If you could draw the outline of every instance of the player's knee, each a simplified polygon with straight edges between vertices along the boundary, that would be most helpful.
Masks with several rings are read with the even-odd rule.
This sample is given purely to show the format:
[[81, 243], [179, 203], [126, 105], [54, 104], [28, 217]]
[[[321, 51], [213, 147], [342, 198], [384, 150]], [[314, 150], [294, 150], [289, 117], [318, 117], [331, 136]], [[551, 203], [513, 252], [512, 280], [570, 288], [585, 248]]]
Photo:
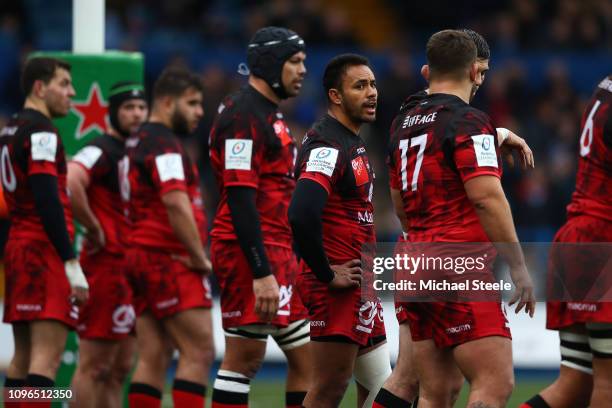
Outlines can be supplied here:
[[116, 384], [122, 384], [126, 380], [130, 373], [132, 368], [132, 363], [131, 359], [126, 359], [123, 361], [117, 362], [114, 366], [111, 373], [111, 380]]
[[316, 381], [316, 382], [313, 388], [316, 390], [315, 393], [318, 397], [319, 400], [324, 400], [330, 402], [334, 405], [338, 405], [342, 399], [347, 388], [349, 383], [349, 379], [342, 379], [338, 378], [333, 381]]
[[243, 370], [245, 375], [250, 378], [254, 378], [257, 373], [260, 369], [263, 363], [263, 357], [259, 355], [251, 355], [248, 359], [244, 361], [244, 365]]
[[112, 369], [111, 364], [101, 361], [97, 361], [89, 366], [89, 368], [85, 370], [85, 374], [89, 376], [93, 381], [102, 383], [106, 383], [110, 381], [111, 377]]

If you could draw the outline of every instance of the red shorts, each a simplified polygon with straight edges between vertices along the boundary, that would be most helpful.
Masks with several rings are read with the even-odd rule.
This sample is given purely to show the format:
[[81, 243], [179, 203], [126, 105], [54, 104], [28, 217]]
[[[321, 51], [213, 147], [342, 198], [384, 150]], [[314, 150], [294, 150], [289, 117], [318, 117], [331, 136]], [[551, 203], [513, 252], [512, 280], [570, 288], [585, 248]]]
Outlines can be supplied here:
[[395, 301], [395, 310], [396, 318], [398, 322], [398, 324], [402, 324], [406, 322], [408, 318], [408, 312], [404, 306], [404, 302]]
[[9, 323], [24, 321], [32, 321], [53, 319], [64, 323], [71, 328], [75, 328], [78, 318], [78, 307], [72, 305], [70, 301], [71, 289], [65, 273], [64, 264], [50, 242], [21, 239], [10, 239], [6, 245], [4, 254], [5, 270], [5, 286], [6, 290], [4, 306], [4, 322]]
[[[551, 301], [547, 302], [547, 328], [553, 330], [561, 329], [576, 324], [582, 324], [589, 322], [612, 323], [612, 302], [582, 302], [578, 300], [571, 302]], [[585, 215], [570, 218], [555, 235], [553, 242], [577, 243], [600, 242], [612, 242], [612, 222], [599, 218]], [[592, 259], [573, 259], [576, 264], [589, 265], [593, 263]], [[588, 251], [582, 252], [578, 250], [572, 250], [572, 255], [588, 257]], [[550, 259], [549, 268], [556, 268], [555, 259]]]
[[502, 304], [497, 302], [408, 302], [396, 304], [396, 310], [401, 306], [401, 323], [408, 321], [413, 341], [419, 341], [433, 339], [437, 347], [442, 348], [454, 346], [481, 338], [492, 336], [499, 336], [511, 338], [509, 326]]
[[81, 264], [90, 286], [89, 299], [86, 305], [81, 308], [77, 330], [80, 338], [87, 339], [121, 340], [125, 338], [132, 332], [135, 322], [135, 313], [132, 303], [132, 292], [125, 274], [125, 257], [101, 252], [91, 255], [81, 257]]
[[299, 294], [304, 304], [308, 310], [310, 323], [310, 338], [316, 340], [317, 337], [342, 336], [361, 346], [366, 346], [386, 335], [383, 317], [383, 310], [379, 299], [373, 300], [363, 300], [360, 288], [338, 291], [329, 289], [328, 285], [318, 280], [314, 274], [306, 266], [298, 276], [297, 285]]
[[137, 316], [141, 315], [144, 311], [148, 310], [158, 319], [171, 316], [182, 311], [195, 308], [212, 308], [212, 300], [208, 278], [188, 268], [181, 262], [172, 258], [171, 254], [150, 248], [138, 247], [134, 246], [129, 248], [126, 252], [125, 262], [128, 280], [133, 292], [133, 303]]
[[[228, 241], [212, 240], [211, 245], [211, 258], [214, 272], [221, 290], [222, 328], [230, 328], [252, 324], [267, 323], [261, 321], [255, 312], [255, 297], [253, 291], [253, 278], [251, 269], [239, 245], [234, 241]], [[280, 292], [279, 310], [276, 317], [271, 323], [279, 327], [284, 327], [293, 322], [307, 318], [307, 312], [300, 300], [299, 296], [295, 295], [295, 282], [298, 265], [295, 255], [290, 248], [266, 244], [265, 249], [269, 262], [271, 270], [275, 277], [279, 286]]]

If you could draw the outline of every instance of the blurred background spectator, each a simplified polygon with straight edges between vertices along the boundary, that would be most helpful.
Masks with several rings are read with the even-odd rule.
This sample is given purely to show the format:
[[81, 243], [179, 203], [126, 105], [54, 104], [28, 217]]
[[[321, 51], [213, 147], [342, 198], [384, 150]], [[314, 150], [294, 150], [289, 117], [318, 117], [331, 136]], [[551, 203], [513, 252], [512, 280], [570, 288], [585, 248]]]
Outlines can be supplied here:
[[[612, 68], [612, 0], [475, 0], [471, 1], [427, 0], [418, 4], [399, 0], [274, 0], [263, 3], [251, 0], [106, 0], [106, 48], [144, 52], [146, 81], [149, 86], [167, 64], [185, 64], [201, 73], [205, 89], [205, 118], [188, 143], [201, 164], [209, 212], [215, 211], [216, 189], [208, 165], [207, 136], [220, 99], [246, 82], [235, 70], [245, 59], [245, 46], [254, 31], [266, 25], [282, 25], [297, 31], [306, 41], [309, 73], [301, 96], [282, 105], [294, 134], [299, 141], [308, 127], [325, 109], [325, 99], [320, 82], [323, 68], [332, 55], [345, 52], [362, 52], [371, 58], [379, 84], [378, 122], [365, 128], [362, 135], [368, 144], [377, 175], [375, 199], [377, 232], [380, 240], [394, 240], [399, 230], [391, 208], [384, 162], [390, 122], [405, 97], [426, 86], [419, 72], [423, 63], [426, 39], [435, 31], [446, 28], [472, 28], [485, 36], [492, 48], [491, 71], [473, 104], [490, 114], [497, 126], [508, 127], [526, 139], [535, 151], [537, 170], [526, 172], [506, 168], [504, 181], [521, 239], [528, 241], [548, 241], [565, 218], [564, 209], [573, 188], [581, 114], [585, 100], [596, 85]], [[71, 0], [24, 0], [1, 2], [0, 11], [0, 125], [23, 104], [18, 82], [20, 62], [33, 50], [66, 50], [71, 48]]]

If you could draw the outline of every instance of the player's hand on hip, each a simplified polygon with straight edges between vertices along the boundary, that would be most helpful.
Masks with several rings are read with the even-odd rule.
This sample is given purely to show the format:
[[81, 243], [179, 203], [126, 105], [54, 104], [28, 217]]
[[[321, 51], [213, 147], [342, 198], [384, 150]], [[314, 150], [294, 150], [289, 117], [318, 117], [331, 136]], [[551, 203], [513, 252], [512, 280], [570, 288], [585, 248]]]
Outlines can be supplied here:
[[72, 259], [64, 262], [66, 276], [71, 287], [71, 292], [70, 299], [73, 304], [78, 305], [82, 305], [87, 302], [89, 295], [89, 286], [87, 280], [77, 259]]
[[209, 258], [204, 254], [196, 256], [189, 256], [173, 254], [172, 253], [171, 258], [176, 260], [184, 264], [188, 268], [193, 270], [203, 275], [209, 275], [212, 271], [212, 264]]
[[334, 272], [334, 279], [328, 284], [329, 288], [338, 290], [359, 287], [361, 284], [361, 277], [362, 271], [361, 264], [361, 260], [357, 259], [352, 260], [340, 265], [332, 265], [331, 268]]
[[536, 302], [534, 292], [534, 287], [533, 282], [527, 270], [525, 265], [512, 267], [510, 269], [511, 276], [515, 287], [515, 291], [509, 303], [510, 306], [517, 304], [515, 311], [517, 314], [524, 308], [525, 312], [531, 317], [534, 315]]
[[255, 312], [262, 321], [267, 322], [271, 322], [275, 317], [277, 313], [279, 305], [279, 287], [274, 275], [271, 274], [262, 278], [253, 279], [253, 290], [255, 297]]
[[523, 138], [520, 137], [508, 129], [508, 136], [501, 146], [502, 154], [506, 162], [512, 167], [514, 166], [513, 150], [520, 154], [522, 169], [530, 168], [535, 168], [535, 163], [533, 153], [531, 149]]

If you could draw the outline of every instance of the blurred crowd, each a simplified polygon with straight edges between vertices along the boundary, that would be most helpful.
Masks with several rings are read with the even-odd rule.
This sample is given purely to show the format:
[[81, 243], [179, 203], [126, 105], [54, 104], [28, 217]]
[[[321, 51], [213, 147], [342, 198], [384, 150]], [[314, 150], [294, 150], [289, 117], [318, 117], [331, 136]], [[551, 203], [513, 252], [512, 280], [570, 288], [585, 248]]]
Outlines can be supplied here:
[[[381, 240], [393, 240], [399, 228], [391, 209], [384, 159], [389, 124], [405, 97], [427, 86], [419, 74], [426, 39], [435, 30], [452, 27], [470, 27], [486, 37], [492, 48], [491, 71], [473, 104], [490, 114], [497, 126], [508, 127], [526, 139], [535, 152], [536, 170], [525, 171], [506, 167], [504, 181], [521, 240], [547, 242], [564, 219], [564, 210], [573, 189], [581, 113], [590, 92], [601, 78], [578, 70], [580, 66], [568, 64], [572, 57], [556, 60], [555, 55], [582, 54], [582, 60], [598, 64], [595, 56], [608, 53], [612, 45], [612, 0], [474, 0], [470, 1], [432, 0], [418, 3], [395, 0], [333, 0], [273, 0], [264, 3], [250, 0], [106, 0], [106, 48], [144, 52], [147, 86], [168, 63], [185, 64], [201, 72], [205, 90], [205, 118], [194, 135], [186, 140], [201, 161], [209, 210], [214, 210], [216, 191], [207, 163], [207, 135], [221, 98], [247, 81], [236, 73], [234, 59], [243, 57], [245, 44], [256, 29], [266, 25], [284, 25], [300, 33], [307, 43], [309, 73], [301, 96], [282, 105], [298, 141], [307, 128], [325, 109], [325, 99], [321, 92], [320, 75], [327, 59], [335, 54], [348, 51], [361, 51], [371, 57], [377, 76], [380, 96], [377, 123], [364, 128], [363, 135], [374, 158], [377, 180], [375, 198], [377, 232]], [[0, 3], [0, 124], [23, 103], [17, 80], [20, 62], [32, 50], [71, 49], [71, 0], [24, 0]], [[576, 86], [576, 76], [582, 79], [582, 86]], [[220, 55], [210, 50], [223, 50]], [[504, 55], [503, 62], [495, 58]], [[537, 79], [532, 74], [539, 69]]]

